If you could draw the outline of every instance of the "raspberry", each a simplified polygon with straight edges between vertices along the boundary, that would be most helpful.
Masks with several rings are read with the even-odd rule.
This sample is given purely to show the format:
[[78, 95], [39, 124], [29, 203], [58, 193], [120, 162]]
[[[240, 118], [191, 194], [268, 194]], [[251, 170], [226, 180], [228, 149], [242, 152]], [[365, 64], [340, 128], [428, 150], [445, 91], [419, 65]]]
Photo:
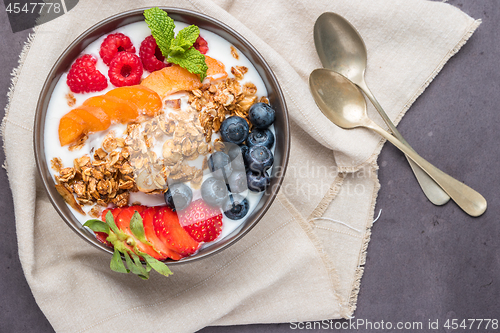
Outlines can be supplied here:
[[152, 35], [150, 35], [144, 39], [144, 40], [141, 44], [140, 48], [139, 53], [142, 63], [144, 67], [147, 71], [152, 72], [159, 70], [165, 67], [171, 66], [171, 64], [164, 62], [165, 58], [157, 45], [156, 41]]
[[132, 53], [124, 52], [119, 52], [112, 60], [109, 67], [108, 75], [111, 83], [117, 87], [136, 85], [140, 83], [143, 72], [143, 67], [140, 60], [138, 56]]
[[208, 44], [206, 40], [200, 36], [198, 36], [198, 37], [194, 44], [193, 43], [193, 47], [199, 51], [200, 53], [205, 54], [208, 52], [209, 48], [208, 49]]
[[115, 55], [119, 52], [126, 52], [135, 53], [135, 48], [132, 43], [129, 37], [121, 33], [115, 33], [107, 36], [102, 43], [99, 53], [105, 64], [109, 66], [111, 62]]
[[106, 77], [99, 71], [96, 68], [97, 59], [93, 56], [89, 54], [85, 54], [74, 62], [69, 71], [67, 77], [67, 83], [71, 91], [75, 93], [97, 92], [105, 89], [108, 85]]

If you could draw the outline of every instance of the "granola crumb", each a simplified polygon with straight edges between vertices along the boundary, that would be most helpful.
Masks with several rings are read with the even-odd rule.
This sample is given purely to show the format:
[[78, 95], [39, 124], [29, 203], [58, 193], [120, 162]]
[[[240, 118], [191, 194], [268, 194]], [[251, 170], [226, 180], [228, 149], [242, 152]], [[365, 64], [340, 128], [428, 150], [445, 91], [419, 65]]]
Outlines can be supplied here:
[[166, 100], [165, 102], [165, 106], [168, 107], [175, 109], [180, 109], [181, 107], [181, 101], [180, 99], [177, 99], [173, 100]]
[[65, 95], [67, 101], [67, 105], [71, 107], [73, 107], [76, 103], [76, 99], [73, 93], [71, 92]]
[[54, 157], [51, 161], [51, 168], [55, 171], [59, 173], [63, 167], [63, 165], [61, 159], [57, 157]]
[[225, 145], [223, 141], [219, 138], [217, 138], [214, 142], [214, 149], [217, 151], [224, 151], [225, 149]]
[[259, 101], [260, 102], [264, 103], [269, 104], [269, 101], [267, 97], [263, 96], [262, 96]]
[[85, 144], [88, 138], [89, 137], [85, 134], [84, 134], [75, 142], [69, 145], [68, 150], [71, 151], [80, 150]]
[[248, 68], [244, 66], [234, 66], [232, 67], [231, 68], [231, 72], [238, 80], [242, 80], [244, 76], [248, 71]]
[[94, 218], [100, 218], [102, 212], [102, 208], [100, 206], [96, 205], [88, 212], [88, 215]]
[[231, 45], [230, 50], [231, 48], [231, 54], [233, 57], [234, 58], [237, 60], [239, 60], [239, 55], [235, 47]]

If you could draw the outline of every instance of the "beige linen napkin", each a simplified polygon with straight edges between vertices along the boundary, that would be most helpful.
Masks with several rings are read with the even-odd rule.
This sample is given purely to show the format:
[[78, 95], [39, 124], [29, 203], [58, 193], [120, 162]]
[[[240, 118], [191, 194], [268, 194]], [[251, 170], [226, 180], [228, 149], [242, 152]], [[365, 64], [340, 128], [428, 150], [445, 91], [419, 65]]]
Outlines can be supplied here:
[[[320, 113], [309, 93], [307, 81], [310, 71], [321, 66], [313, 44], [312, 32], [315, 19], [325, 11], [337, 12], [354, 24], [365, 40], [368, 50], [367, 83], [396, 124], [450, 57], [463, 45], [480, 23], [448, 4], [421, 0], [380, 0], [252, 1], [218, 0], [114, 1], [82, 0], [74, 9], [57, 19], [36, 28], [21, 56], [19, 68], [15, 70], [9, 104], [3, 124], [7, 168], [14, 201], [20, 260], [36, 301], [57, 332], [89, 332], [142, 330], [165, 332], [193, 332], [205, 326], [318, 320], [350, 317], [354, 311], [374, 214], [374, 207], [378, 188], [376, 158], [383, 143], [380, 137], [362, 129], [347, 131], [337, 128]], [[52, 207], [38, 179], [32, 149], [32, 133], [35, 105], [44, 80], [55, 60], [72, 40], [93, 24], [113, 14], [133, 8], [157, 5], [181, 7], [205, 13], [226, 23], [244, 35], [265, 57], [276, 74], [285, 94], [291, 118], [292, 146], [288, 171], [281, 191], [268, 213], [250, 233], [227, 250], [198, 262], [171, 267], [175, 274], [167, 279], [155, 273], [148, 281], [109, 271], [110, 256], [84, 242], [66, 226]], [[370, 106], [371, 117], [381, 124], [380, 118]]]

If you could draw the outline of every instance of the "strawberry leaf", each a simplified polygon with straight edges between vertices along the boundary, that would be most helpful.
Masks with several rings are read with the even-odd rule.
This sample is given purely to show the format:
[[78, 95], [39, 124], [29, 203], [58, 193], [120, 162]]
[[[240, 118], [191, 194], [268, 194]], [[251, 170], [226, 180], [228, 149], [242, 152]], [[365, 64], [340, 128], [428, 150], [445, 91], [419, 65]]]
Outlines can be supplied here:
[[114, 218], [110, 210], [106, 214], [105, 218], [106, 222], [114, 233], [119, 234], [119, 230], [114, 221]]
[[147, 240], [145, 236], [145, 232], [142, 218], [139, 213], [135, 211], [130, 221], [130, 229], [136, 238], [143, 243], [150, 245], [148, 244], [150, 244], [148, 240]]
[[112, 259], [110, 263], [110, 267], [113, 271], [121, 273], [129, 273], [130, 271], [125, 266], [122, 260], [122, 258], [120, 252], [115, 248]]
[[108, 234], [110, 233], [110, 228], [107, 224], [100, 220], [94, 219], [90, 219], [85, 222], [83, 226], [88, 228], [95, 232], [102, 232]]
[[173, 274], [169, 268], [168, 267], [168, 266], [147, 254], [142, 254], [142, 256], [149, 266], [159, 273], [165, 276], [169, 276]]
[[136, 270], [137, 268], [138, 273], [135, 273], [141, 278], [147, 280], [149, 277], [149, 271], [151, 270], [143, 267], [139, 257], [134, 253], [131, 253], [135, 266]]
[[123, 252], [125, 259], [128, 269], [134, 274], [139, 275], [141, 274], [141, 271], [137, 268], [135, 264], [132, 260], [128, 251]]

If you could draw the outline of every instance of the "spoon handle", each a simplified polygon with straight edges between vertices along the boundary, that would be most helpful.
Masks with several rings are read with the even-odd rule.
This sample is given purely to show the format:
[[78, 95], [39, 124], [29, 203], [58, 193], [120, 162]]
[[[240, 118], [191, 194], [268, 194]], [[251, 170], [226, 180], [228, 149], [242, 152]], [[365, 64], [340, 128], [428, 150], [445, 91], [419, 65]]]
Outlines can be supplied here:
[[[442, 205], [448, 202], [450, 198], [437, 183], [414, 162], [407, 156], [406, 157], [417, 180], [420, 185], [422, 190], [428, 199], [435, 205]], [[358, 86], [365, 94], [375, 107], [382, 118], [396, 138], [409, 148], [414, 151], [412, 147], [407, 142], [396, 128], [394, 124], [385, 112], [372, 93], [363, 79], [362, 81], [356, 83]]]
[[468, 214], [475, 217], [482, 215], [487, 207], [487, 203], [484, 197], [476, 191], [443, 172], [424, 159], [413, 150], [405, 145], [399, 140], [376, 124], [372, 121], [365, 125], [365, 127], [372, 129], [392, 143], [409, 157], [427, 173], [456, 203], [461, 208]]

